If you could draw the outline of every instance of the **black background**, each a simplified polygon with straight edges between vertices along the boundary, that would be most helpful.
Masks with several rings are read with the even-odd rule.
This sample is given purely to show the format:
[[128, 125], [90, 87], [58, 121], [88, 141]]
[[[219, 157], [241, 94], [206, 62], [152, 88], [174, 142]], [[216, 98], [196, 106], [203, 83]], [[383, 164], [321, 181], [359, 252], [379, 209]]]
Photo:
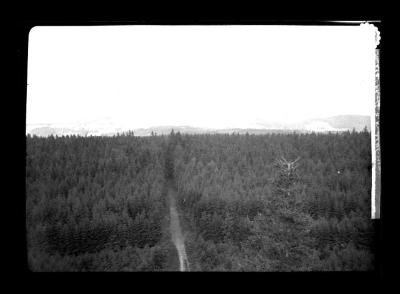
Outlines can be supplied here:
[[[389, 9], [384, 13], [382, 5], [366, 3], [352, 6], [320, 1], [319, 5], [307, 5], [299, 1], [294, 5], [283, 1], [281, 9], [276, 8], [276, 4], [268, 3], [259, 8], [232, 4], [220, 7], [211, 6], [203, 11], [200, 7], [161, 5], [150, 3], [153, 9], [145, 10], [134, 2], [124, 7], [112, 2], [73, 5], [69, 2], [56, 2], [40, 5], [36, 2], [28, 4], [18, 2], [12, 10], [4, 9], [3, 14], [10, 12], [11, 19], [6, 21], [5, 28], [11, 35], [11, 49], [12, 71], [8, 75], [13, 81], [11, 92], [2, 95], [2, 110], [7, 124], [3, 126], [8, 133], [3, 135], [2, 144], [11, 149], [2, 154], [8, 165], [4, 167], [7, 188], [1, 193], [4, 200], [2, 210], [5, 214], [2, 243], [10, 247], [3, 251], [3, 258], [11, 261], [3, 264], [3, 269], [14, 275], [9, 281], [13, 289], [23, 287], [54, 291], [69, 290], [103, 290], [117, 292], [120, 286], [126, 287], [123, 291], [135, 292], [151, 290], [155, 286], [163, 290], [192, 292], [198, 290], [208, 291], [235, 290], [248, 293], [252, 291], [270, 292], [293, 286], [296, 292], [299, 285], [305, 286], [307, 292], [314, 289], [320, 292], [332, 289], [350, 290], [350, 285], [355, 290], [382, 288], [391, 272], [388, 267], [388, 262], [396, 254], [395, 245], [388, 241], [398, 230], [388, 228], [394, 223], [392, 210], [396, 207], [391, 203], [399, 193], [389, 182], [397, 170], [390, 171], [390, 167], [395, 167], [395, 156], [393, 151], [397, 149], [393, 137], [397, 137], [395, 117], [390, 111], [397, 111], [393, 104], [396, 97], [389, 89], [390, 69], [393, 65], [390, 55], [395, 49], [388, 45], [390, 38], [389, 30], [394, 27], [388, 13]], [[33, 273], [28, 271], [25, 234], [25, 127], [28, 33], [31, 28], [37, 25], [110, 25], [133, 24], [222, 24], [270, 24], [333, 25], [326, 20], [382, 20], [377, 25], [381, 35], [381, 95], [382, 181], [381, 220], [376, 221], [378, 233], [377, 270], [371, 273], [354, 272], [342, 273], [181, 273]], [[258, 289], [252, 290], [255, 285]]]

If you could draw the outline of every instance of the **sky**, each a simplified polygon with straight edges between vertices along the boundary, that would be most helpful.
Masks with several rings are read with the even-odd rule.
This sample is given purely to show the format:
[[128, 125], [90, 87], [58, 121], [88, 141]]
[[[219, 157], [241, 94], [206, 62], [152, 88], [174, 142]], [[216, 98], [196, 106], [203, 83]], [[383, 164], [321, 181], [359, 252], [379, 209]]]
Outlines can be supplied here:
[[37, 26], [30, 30], [28, 52], [27, 124], [48, 123], [71, 123], [98, 120], [108, 118], [133, 128], [167, 125], [184, 125], [215, 128], [236, 127], [255, 127], [258, 122], [289, 122], [347, 114], [370, 115], [374, 104], [374, 64], [375, 34], [372, 25], [364, 26], [169, 26], [95, 26], [53, 27]]

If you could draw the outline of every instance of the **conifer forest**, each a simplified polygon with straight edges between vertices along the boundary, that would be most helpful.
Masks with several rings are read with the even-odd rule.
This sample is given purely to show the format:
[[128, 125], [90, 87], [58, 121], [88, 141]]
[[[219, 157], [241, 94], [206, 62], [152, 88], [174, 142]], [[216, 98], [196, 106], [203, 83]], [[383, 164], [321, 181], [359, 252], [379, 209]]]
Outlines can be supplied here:
[[173, 131], [168, 135], [137, 136], [132, 132], [110, 136], [75, 136], [50, 137], [26, 136], [26, 216], [28, 265], [31, 271], [178, 271], [183, 269], [190, 271], [374, 271], [376, 241], [374, 227], [371, 218], [371, 134], [365, 130], [361, 132], [349, 131], [338, 133], [275, 133], [258, 135], [248, 134], [183, 134]]

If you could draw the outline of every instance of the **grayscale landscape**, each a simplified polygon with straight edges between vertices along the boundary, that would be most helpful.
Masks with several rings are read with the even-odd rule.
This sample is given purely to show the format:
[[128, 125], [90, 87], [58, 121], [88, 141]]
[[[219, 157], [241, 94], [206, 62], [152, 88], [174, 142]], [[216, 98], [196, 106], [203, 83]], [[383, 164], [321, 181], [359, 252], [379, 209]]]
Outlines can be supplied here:
[[351, 26], [143, 26], [139, 25], [121, 26], [54, 27], [36, 26], [29, 34], [26, 129], [26, 214], [28, 268], [35, 272], [136, 272], [140, 271], [185, 272], [239, 272], [375, 271], [376, 231], [371, 217], [372, 157], [371, 137], [374, 133], [375, 57], [376, 28], [369, 24]]

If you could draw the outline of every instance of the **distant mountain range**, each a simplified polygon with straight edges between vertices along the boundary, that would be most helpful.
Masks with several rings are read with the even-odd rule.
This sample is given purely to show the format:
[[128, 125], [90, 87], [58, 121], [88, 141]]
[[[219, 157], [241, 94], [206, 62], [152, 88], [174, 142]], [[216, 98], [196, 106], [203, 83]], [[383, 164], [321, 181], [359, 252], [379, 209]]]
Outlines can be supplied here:
[[229, 128], [223, 129], [203, 128], [188, 126], [160, 126], [145, 128], [131, 128], [119, 125], [110, 118], [101, 119], [88, 122], [69, 124], [28, 124], [25, 133], [43, 137], [54, 135], [53, 136], [79, 135], [82, 136], [110, 136], [129, 131], [133, 131], [135, 136], [148, 136], [154, 133], [158, 135], [169, 134], [172, 129], [177, 132], [192, 134], [203, 134], [207, 133], [214, 134], [232, 133], [247, 134], [245, 133], [254, 134], [279, 133], [298, 132], [302, 133], [315, 132], [341, 132], [351, 130], [361, 131], [366, 127], [369, 132], [371, 128], [371, 123], [370, 116], [352, 115], [342, 115], [325, 118], [312, 119], [294, 123], [279, 123], [263, 121], [259, 121], [251, 128]]

